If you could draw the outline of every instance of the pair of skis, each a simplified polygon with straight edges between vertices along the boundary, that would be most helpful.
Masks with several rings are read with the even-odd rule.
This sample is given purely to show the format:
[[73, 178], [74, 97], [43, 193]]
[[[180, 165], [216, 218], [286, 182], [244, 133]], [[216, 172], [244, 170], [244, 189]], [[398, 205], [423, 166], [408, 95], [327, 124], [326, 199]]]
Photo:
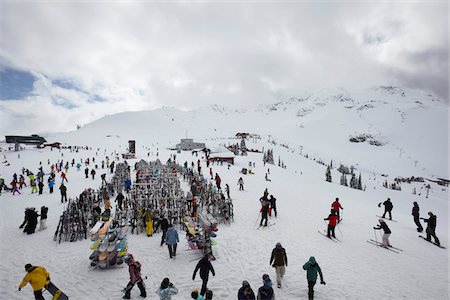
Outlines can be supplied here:
[[325, 232], [318, 230], [319, 233], [328, 238], [332, 241], [337, 243], [340, 242], [342, 241], [334, 237], [328, 237], [328, 236]]
[[384, 249], [394, 252], [398, 254], [404, 250], [401, 249], [396, 247], [390, 246], [386, 246], [384, 245], [380, 242], [376, 241], [372, 239], [371, 239], [367, 241], [369, 243], [377, 246]]

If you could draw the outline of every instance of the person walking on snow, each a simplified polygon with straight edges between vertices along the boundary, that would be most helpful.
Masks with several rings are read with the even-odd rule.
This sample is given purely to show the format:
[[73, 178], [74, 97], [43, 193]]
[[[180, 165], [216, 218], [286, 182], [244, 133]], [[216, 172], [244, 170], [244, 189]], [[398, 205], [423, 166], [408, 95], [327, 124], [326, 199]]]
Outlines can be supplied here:
[[275, 295], [272, 286], [272, 282], [268, 274], [264, 274], [262, 278], [263, 280], [263, 286], [261, 286], [258, 290], [257, 299], [260, 300], [273, 300], [275, 299]]
[[170, 258], [176, 257], [176, 254], [177, 244], [179, 241], [178, 233], [174, 227], [173, 228], [172, 224], [169, 224], [166, 237], [165, 242], [168, 247], [169, 251], [169, 254]]
[[118, 209], [121, 210], [122, 210], [122, 205], [124, 198], [123, 193], [122, 195], [122, 191], [119, 191], [119, 192], [115, 200], [116, 203], [117, 201]]
[[60, 187], [59, 187], [61, 195], [61, 203], [65, 202], [64, 201], [64, 199], [66, 203], [67, 201], [67, 187], [63, 184], [65, 183], [61, 183]]
[[334, 202], [332, 203], [331, 207], [333, 208], [336, 213], [338, 220], [338, 224], [341, 220], [340, 215], [340, 209], [344, 209], [343, 208], [339, 202], [339, 198], [336, 198]]
[[309, 260], [303, 265], [303, 269], [306, 270], [307, 274], [308, 288], [308, 299], [310, 300], [314, 299], [314, 287], [316, 283], [317, 279], [317, 274], [319, 274], [320, 278], [320, 283], [324, 285], [326, 284], [323, 278], [323, 275], [320, 267], [318, 263], [316, 262], [315, 257], [311, 256]]
[[127, 254], [129, 255], [125, 258], [125, 262], [129, 267], [130, 280], [129, 282], [124, 290], [125, 292], [125, 296], [124, 294], [123, 299], [130, 299], [130, 295], [132, 289], [136, 283], [140, 291], [140, 296], [144, 298], [146, 297], [146, 291], [141, 273], [141, 264], [137, 261], [135, 261], [133, 255], [131, 254]]
[[155, 231], [159, 228], [157, 227], [161, 227], [162, 233], [160, 246], [164, 246], [163, 245], [166, 239], [168, 228], [169, 230], [169, 223], [165, 215], [163, 215], [161, 221], [160, 219], [156, 226]]
[[225, 189], [227, 196], [228, 199], [230, 199], [230, 192], [229, 185], [227, 184], [225, 184]]
[[431, 241], [431, 237], [433, 237], [435, 241], [435, 244], [440, 245], [440, 242], [435, 233], [436, 225], [437, 221], [437, 217], [431, 212], [428, 213], [430, 217], [428, 219], [422, 218], [420, 219], [424, 220], [425, 223], [427, 223], [426, 234], [427, 235], [426, 239], [429, 241]]
[[37, 188], [36, 181], [34, 178], [34, 176], [33, 174], [33, 179], [30, 180], [30, 186], [32, 187], [31, 192], [32, 194], [36, 192], [37, 192]]
[[[387, 198], [387, 200], [382, 204], [385, 206], [385, 210], [383, 214], [382, 218], [385, 218], [386, 213], [389, 213], [389, 219], [392, 220], [392, 216], [391, 212], [393, 208], [393, 205], [390, 199], [391, 198]], [[381, 203], [379, 203], [379, 208], [381, 205]]]
[[248, 282], [249, 281], [244, 280], [242, 283], [242, 287], [239, 289], [238, 294], [238, 300], [256, 300], [256, 299], [255, 295]]
[[156, 291], [160, 298], [160, 300], [170, 300], [172, 299], [171, 295], [175, 295], [178, 293], [178, 289], [170, 282], [169, 278], [164, 278], [160, 286]]
[[381, 228], [384, 232], [383, 236], [382, 237], [382, 245], [385, 247], [389, 247], [391, 246], [389, 240], [390, 234], [391, 236], [391, 231], [387, 225], [384, 221], [384, 220], [380, 218], [379, 221], [380, 224], [376, 227], [372, 227], [376, 230], [381, 230]]
[[260, 225], [261, 227], [264, 220], [265, 222], [264, 226], [267, 226], [268, 220], [268, 215], [270, 204], [270, 202], [266, 199], [263, 196], [260, 200], [262, 206], [260, 212], [261, 210], [261, 218]]
[[48, 181], [49, 191], [51, 195], [53, 193], [54, 185], [55, 184], [53, 179], [50, 177]]
[[208, 254], [206, 253], [203, 257], [197, 264], [194, 271], [192, 278], [192, 280], [195, 280], [196, 273], [200, 268], [200, 277], [202, 280], [202, 286], [200, 294], [202, 296], [204, 296], [207, 289], [207, 285], [209, 277], [209, 273], [211, 270], [212, 275], [215, 276], [215, 272], [213, 267], [208, 258]]
[[91, 173], [92, 178], [94, 181], [95, 177], [96, 172], [94, 168], [93, 168], [90, 173]]
[[244, 182], [241, 176], [238, 181], [239, 189], [239, 191], [243, 191], [244, 189]]
[[66, 174], [67, 173], [61, 172], [61, 176], [62, 180], [63, 183], [65, 179], [66, 181], [67, 183], [68, 181]]
[[270, 265], [275, 268], [276, 272], [276, 276], [277, 284], [278, 288], [281, 288], [281, 282], [283, 277], [285, 273], [285, 267], [287, 267], [288, 263], [286, 252], [284, 248], [282, 246], [280, 242], [278, 242], [272, 252], [270, 260]]
[[87, 179], [89, 175], [89, 169], [87, 166], [85, 169], [85, 178]]
[[20, 292], [22, 288], [26, 286], [27, 283], [30, 283], [31, 287], [32, 287], [34, 292], [34, 296], [36, 300], [45, 300], [42, 294], [42, 289], [47, 286], [50, 282], [50, 275], [44, 267], [40, 266], [33, 266], [30, 264], [26, 264], [25, 269], [27, 273], [20, 284], [18, 289]]
[[269, 199], [271, 210], [272, 212], [273, 210], [276, 218], [277, 216], [276, 201], [277, 199], [271, 195]]
[[415, 202], [413, 203], [412, 214], [413, 218], [414, 216], [414, 221], [417, 227], [417, 231], [420, 232], [424, 231], [423, 230], [423, 228], [420, 222], [420, 209], [417, 202]]
[[[327, 237], [329, 238], [334, 237], [332, 238], [336, 238], [335, 233], [335, 228], [337, 224], [338, 218], [335, 213], [335, 209], [331, 209], [331, 211], [330, 215], [326, 218], [323, 220], [327, 220], [329, 221], [327, 229]], [[331, 234], [331, 236], [329, 235]]]

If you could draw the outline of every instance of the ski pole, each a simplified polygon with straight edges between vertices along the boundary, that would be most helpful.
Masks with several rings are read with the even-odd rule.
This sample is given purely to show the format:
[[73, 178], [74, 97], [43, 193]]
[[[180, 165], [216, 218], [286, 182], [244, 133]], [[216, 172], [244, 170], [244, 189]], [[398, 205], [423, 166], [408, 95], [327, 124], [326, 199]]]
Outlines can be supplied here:
[[337, 224], [338, 229], [342, 237], [343, 237], [342, 231], [341, 230], [339, 224]]
[[374, 229], [375, 240], [378, 244], [377, 239], [376, 230]]
[[258, 216], [255, 223], [255, 226], [257, 226], [259, 218], [260, 218], [261, 214], [261, 212], [259, 212]]

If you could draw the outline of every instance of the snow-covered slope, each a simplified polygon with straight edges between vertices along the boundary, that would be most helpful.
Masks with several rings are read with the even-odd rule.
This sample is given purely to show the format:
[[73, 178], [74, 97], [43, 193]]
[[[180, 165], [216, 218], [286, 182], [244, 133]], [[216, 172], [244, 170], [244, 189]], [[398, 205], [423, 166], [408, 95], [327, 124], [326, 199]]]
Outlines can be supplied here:
[[[243, 280], [249, 281], [255, 292], [262, 283], [261, 276], [266, 272], [275, 281], [275, 271], [269, 266], [270, 252], [278, 241], [286, 248], [289, 262], [282, 289], [275, 288], [276, 299], [306, 299], [308, 287], [302, 266], [312, 254], [321, 265], [327, 286], [316, 285], [316, 299], [448, 299], [448, 252], [418, 238], [411, 214], [412, 201], [419, 202], [422, 217], [432, 210], [438, 217], [437, 234], [444, 246], [448, 246], [448, 188], [427, 181], [431, 186], [428, 199], [423, 183], [402, 184], [402, 192], [383, 188], [382, 183], [386, 178], [391, 181], [398, 175], [447, 177], [447, 156], [446, 105], [422, 93], [397, 89], [375, 88], [357, 93], [326, 91], [301, 99], [291, 99], [280, 104], [242, 111], [216, 106], [190, 112], [167, 108], [147, 112], [125, 113], [106, 117], [85, 126], [78, 131], [49, 137], [70, 145], [87, 145], [93, 149], [77, 152], [28, 149], [19, 154], [7, 151], [1, 153], [10, 165], [2, 164], [0, 174], [9, 183], [14, 172], [20, 174], [22, 166], [36, 171], [41, 161], [47, 174], [50, 166], [45, 162], [96, 157], [97, 162], [113, 152], [124, 153], [128, 139], [136, 139], [138, 159], [156, 159], [156, 151], [163, 161], [174, 151], [167, 150], [187, 134], [196, 140], [206, 142], [208, 148], [218, 148], [223, 144], [240, 142], [229, 138], [237, 132], [259, 133], [264, 138], [247, 140], [247, 148], [273, 148], [275, 160], [279, 157], [287, 165], [286, 169], [262, 163], [262, 154], [236, 158], [236, 164], [228, 170], [226, 166], [212, 166], [222, 179], [222, 184], [230, 184], [236, 220], [230, 226], [220, 225], [215, 253], [217, 260], [213, 262], [216, 273], [207, 286], [214, 291], [215, 299], [234, 299]], [[0, 288], [2, 299], [29, 299], [33, 296], [29, 286], [18, 293], [17, 287], [24, 274], [23, 266], [27, 263], [45, 266], [51, 273], [52, 280], [73, 299], [121, 299], [121, 290], [128, 281], [128, 269], [93, 270], [89, 267], [90, 241], [57, 244], [52, 240], [62, 208], [58, 194], [31, 195], [29, 186], [19, 195], [4, 193], [0, 196], [1, 274]], [[150, 238], [129, 234], [128, 249], [143, 265], [149, 299], [158, 299], [154, 291], [166, 275], [180, 290], [172, 299], [188, 299], [191, 290], [202, 285], [200, 280], [191, 278], [199, 253], [187, 250], [187, 243], [181, 238], [177, 260], [170, 260], [166, 247], [159, 247], [160, 233]], [[378, 223], [376, 215], [383, 212], [377, 205], [389, 196], [394, 204], [393, 216], [398, 222], [388, 224], [392, 231], [391, 244], [404, 250], [398, 254], [368, 244], [366, 240], [375, 238], [373, 227]], [[317, 163], [320, 159], [327, 163], [333, 158], [333, 164], [354, 164], [362, 175], [365, 192], [339, 186], [339, 172], [332, 170], [333, 183], [325, 182], [325, 166]], [[48, 229], [30, 236], [24, 235], [19, 228], [25, 207], [49, 206]], [[335, 197], [339, 197], [344, 208], [343, 221], [336, 232], [342, 242], [335, 243], [317, 233], [326, 227], [323, 219], [328, 215], [330, 206]], [[265, 188], [278, 199], [278, 217], [270, 219], [275, 225], [258, 231], [259, 200]], [[74, 197], [87, 187], [99, 187], [100, 180], [85, 179], [83, 173], [71, 168], [68, 174], [68, 195]], [[385, 146], [349, 142], [349, 136], [363, 133], [371, 135]], [[195, 161], [199, 158], [187, 151], [177, 155], [179, 163]], [[238, 172], [255, 161], [254, 175], [244, 175]], [[238, 191], [237, 181], [242, 175], [245, 181], [245, 191]], [[265, 181], [264, 176], [269, 167], [271, 182]], [[131, 298], [138, 299], [138, 291], [134, 290]], [[415, 186], [417, 194], [411, 194]]]

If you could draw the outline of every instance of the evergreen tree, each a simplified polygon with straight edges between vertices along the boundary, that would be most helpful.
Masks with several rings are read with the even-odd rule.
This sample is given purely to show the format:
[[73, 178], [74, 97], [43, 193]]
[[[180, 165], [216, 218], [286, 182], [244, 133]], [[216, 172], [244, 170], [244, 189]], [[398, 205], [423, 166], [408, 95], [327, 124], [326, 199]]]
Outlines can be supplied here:
[[281, 167], [281, 162], [280, 155], [278, 161], [278, 166]]
[[328, 182], [332, 182], [331, 171], [331, 169], [329, 165], [326, 170], [326, 175], [325, 173], [326, 177], [326, 181]]
[[350, 187], [353, 188], [357, 188], [357, 181], [356, 177], [354, 173], [352, 173], [351, 176], [350, 183]]
[[348, 183], [346, 175], [343, 173], [342, 173], [340, 181], [340, 184], [344, 186], [348, 186]]
[[361, 174], [360, 172], [357, 184], [357, 188], [360, 190], [362, 190], [362, 181]]

